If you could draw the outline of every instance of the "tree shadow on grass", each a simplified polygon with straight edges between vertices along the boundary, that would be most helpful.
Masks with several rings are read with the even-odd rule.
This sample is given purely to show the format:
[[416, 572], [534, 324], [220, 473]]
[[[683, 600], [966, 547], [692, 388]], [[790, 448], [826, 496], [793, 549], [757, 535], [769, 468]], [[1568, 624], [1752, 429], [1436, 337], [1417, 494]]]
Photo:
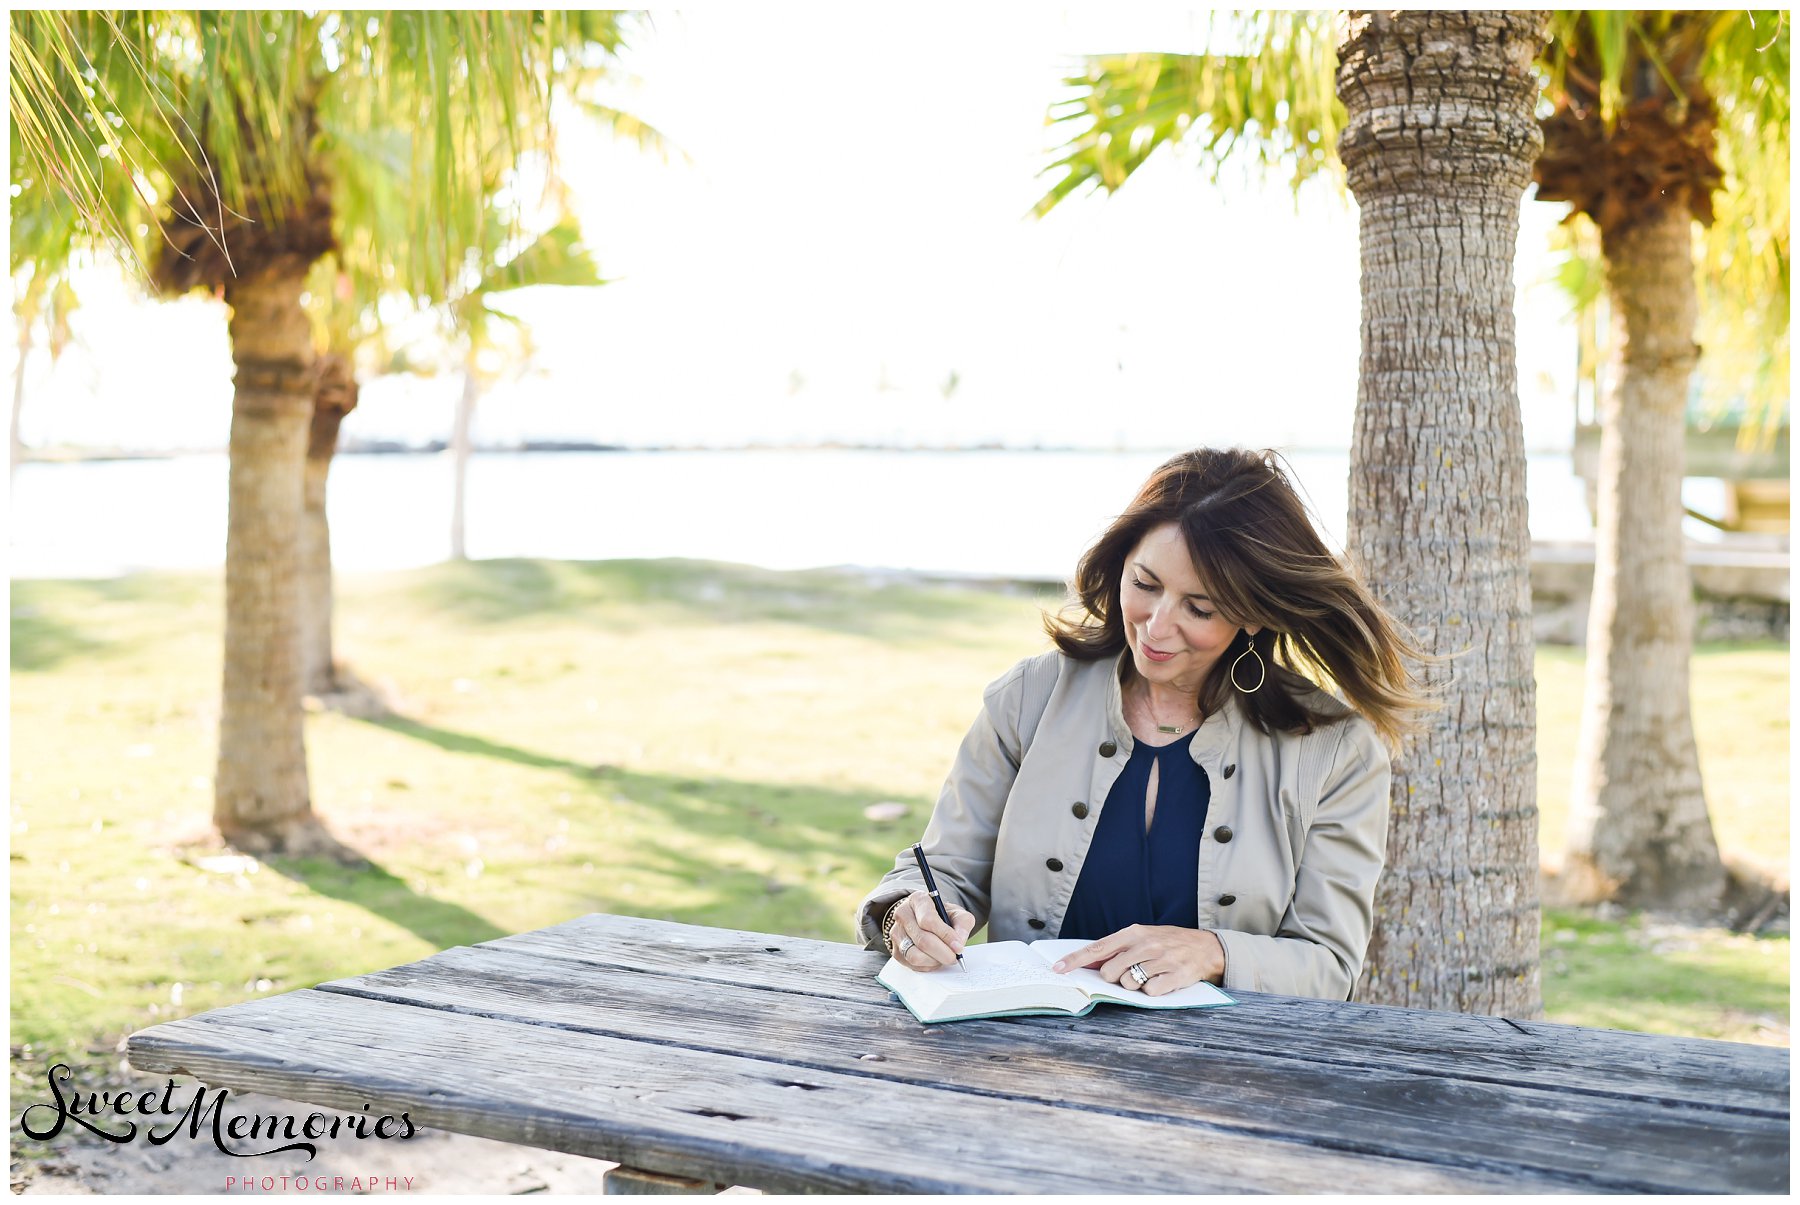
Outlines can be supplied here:
[[[202, 576], [185, 574], [135, 573], [113, 578], [28, 580], [11, 583], [11, 664], [15, 670], [38, 672], [55, 669], [68, 660], [109, 655], [129, 650], [137, 641], [154, 638], [137, 625], [139, 618], [153, 608], [157, 624], [187, 624], [198, 614], [214, 625], [221, 620], [215, 586]], [[120, 639], [117, 627], [98, 620], [94, 608], [112, 604], [144, 604], [148, 610], [134, 614], [131, 640]], [[69, 616], [77, 615], [91, 622], [75, 623]]]
[[762, 782], [707, 776], [640, 772], [609, 764], [589, 765], [397, 716], [363, 721], [449, 752], [484, 757], [568, 775], [576, 789], [609, 805], [570, 815], [569, 843], [576, 848], [610, 849], [621, 807], [652, 821], [656, 829], [705, 845], [760, 851], [770, 871], [737, 864], [727, 855], [713, 860], [663, 841], [637, 851], [634, 868], [705, 890], [713, 902], [659, 915], [688, 922], [754, 929], [763, 915], [802, 916], [807, 936], [846, 937], [849, 922], [828, 905], [812, 884], [831, 873], [867, 867], [877, 878], [923, 826], [926, 808], [920, 805], [898, 821], [871, 821], [862, 814], [868, 803], [899, 796], [878, 790]]
[[34, 604], [44, 602], [84, 605], [100, 602], [148, 603], [169, 608], [187, 608], [204, 604], [222, 605], [222, 579], [217, 572], [151, 571], [134, 571], [110, 577], [20, 580], [13, 583], [13, 598], [15, 603], [23, 599]]
[[418, 893], [385, 867], [365, 859], [361, 865], [348, 865], [331, 859], [266, 856], [262, 864], [315, 894], [342, 901], [406, 930], [438, 949], [473, 944], [507, 935], [507, 931], [458, 904]]
[[14, 671], [39, 672], [51, 670], [70, 660], [97, 655], [107, 650], [110, 645], [92, 637], [75, 626], [48, 616], [36, 608], [14, 608], [11, 618], [10, 643], [11, 665]]
[[481, 756], [538, 769], [558, 770], [588, 777], [595, 768], [551, 755], [537, 753], [468, 733], [457, 732], [423, 723], [400, 715], [390, 715], [382, 717], [356, 717], [371, 725], [433, 745], [447, 752]]
[[851, 790], [717, 778], [697, 778], [639, 772], [605, 766], [594, 775], [595, 781], [682, 831], [700, 835], [737, 838], [796, 859], [850, 857], [891, 842], [899, 849], [901, 826], [888, 822], [871, 822], [862, 816], [862, 809], [876, 800], [892, 797], [870, 790]]
[[784, 571], [717, 562], [672, 558], [589, 562], [512, 559], [449, 563], [424, 571], [411, 593], [416, 602], [471, 623], [501, 624], [533, 616], [553, 615], [582, 619], [609, 630], [635, 630], [653, 613], [657, 622], [688, 621], [707, 624], [787, 623], [901, 643], [957, 643], [957, 629], [1016, 617], [1021, 598], [1037, 598], [1048, 606], [1059, 600], [1058, 591], [1000, 581], [951, 585], [923, 583], [894, 573], [852, 569]]
[[[865, 820], [860, 810], [875, 800], [895, 797], [875, 789], [845, 789], [732, 779], [720, 777], [639, 772], [608, 764], [586, 764], [397, 716], [364, 720], [375, 726], [431, 744], [448, 752], [485, 756], [536, 769], [561, 770], [586, 785], [599, 787], [655, 813], [688, 832], [741, 836], [761, 830], [773, 835], [779, 830], [782, 841], [758, 841], [772, 848], [799, 854], [831, 852], [846, 838], [899, 830], [889, 823]], [[797, 836], [796, 830], [812, 828], [821, 823], [840, 831]]]
[[634, 908], [632, 899], [603, 896], [592, 899], [584, 911], [605, 911], [742, 931], [778, 933], [788, 936], [841, 941], [848, 940], [851, 930], [848, 915], [819, 892], [804, 862], [797, 859], [790, 870], [767, 874], [740, 866], [728, 866], [715, 859], [665, 846], [639, 853], [635, 869], [683, 884], [692, 900], [676, 907]]

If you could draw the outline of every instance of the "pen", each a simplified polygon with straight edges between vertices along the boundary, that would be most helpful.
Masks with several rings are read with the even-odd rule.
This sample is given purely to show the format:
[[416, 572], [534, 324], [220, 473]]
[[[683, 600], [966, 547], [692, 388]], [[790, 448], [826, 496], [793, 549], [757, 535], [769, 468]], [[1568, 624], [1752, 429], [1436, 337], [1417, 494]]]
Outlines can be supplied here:
[[[920, 869], [929, 895], [941, 920], [949, 927], [955, 929], [944, 905], [920, 843], [915, 843], [912, 851]], [[967, 968], [961, 953], [957, 951], [956, 956], [958, 964], [967, 973]]]

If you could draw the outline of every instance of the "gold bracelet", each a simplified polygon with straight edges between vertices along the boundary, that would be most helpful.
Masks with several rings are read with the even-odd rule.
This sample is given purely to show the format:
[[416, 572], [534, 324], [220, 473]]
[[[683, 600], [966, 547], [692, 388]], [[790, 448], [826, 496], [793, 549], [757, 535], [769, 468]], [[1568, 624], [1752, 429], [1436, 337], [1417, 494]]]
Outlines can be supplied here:
[[883, 943], [892, 952], [892, 941], [891, 936], [892, 930], [897, 920], [898, 908], [904, 901], [906, 897], [901, 897], [890, 905], [882, 920], [880, 931]]

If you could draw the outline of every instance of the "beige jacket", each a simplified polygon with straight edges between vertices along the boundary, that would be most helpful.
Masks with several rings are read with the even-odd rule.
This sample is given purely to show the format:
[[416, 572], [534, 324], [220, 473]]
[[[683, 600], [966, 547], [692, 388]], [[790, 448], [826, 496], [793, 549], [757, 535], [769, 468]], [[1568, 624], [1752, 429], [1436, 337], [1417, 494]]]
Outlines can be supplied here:
[[[1260, 733], [1233, 700], [1205, 720], [1189, 746], [1192, 756], [1210, 782], [1210, 799], [1198, 859], [1199, 927], [1216, 932], [1226, 953], [1224, 988], [1347, 1000], [1360, 971], [1371, 934], [1373, 896], [1384, 859], [1390, 787], [1390, 758], [1371, 723], [1321, 690], [1305, 700], [1313, 709], [1343, 717], [1306, 734]], [[958, 902], [989, 928], [989, 940], [1029, 940], [1057, 936], [1106, 798], [1128, 760], [1135, 742], [1123, 716], [1120, 675], [1125, 657], [1083, 663], [1053, 651], [1020, 662], [985, 690], [983, 709], [963, 742], [921, 841], [946, 902]], [[889, 903], [923, 886], [909, 847], [857, 909], [857, 934], [866, 949], [881, 949], [879, 923]]]

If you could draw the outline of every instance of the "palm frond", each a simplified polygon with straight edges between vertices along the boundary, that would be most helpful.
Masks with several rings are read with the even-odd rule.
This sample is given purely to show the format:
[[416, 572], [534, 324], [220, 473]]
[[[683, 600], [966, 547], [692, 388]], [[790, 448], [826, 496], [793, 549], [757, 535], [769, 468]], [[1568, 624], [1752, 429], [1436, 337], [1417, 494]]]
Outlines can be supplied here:
[[664, 163], [675, 157], [684, 162], [691, 162], [691, 157], [667, 137], [664, 133], [641, 117], [608, 104], [579, 95], [573, 98], [577, 110], [621, 141], [632, 143], [641, 151], [653, 153]]
[[[1789, 383], [1789, 34], [1784, 12], [1564, 11], [1552, 15], [1552, 40], [1543, 60], [1552, 96], [1562, 106], [1594, 108], [1612, 130], [1633, 101], [1659, 83], [1672, 104], [1684, 107], [1696, 100], [1712, 117], [1705, 142], [1716, 159], [1718, 174], [1695, 209], [1704, 226], [1694, 237], [1701, 296], [1699, 339], [1705, 352], [1699, 373], [1708, 412], [1715, 417], [1735, 410], [1745, 444], [1772, 441], [1786, 410]], [[1564, 271], [1568, 280], [1598, 278], [1598, 239], [1574, 239], [1570, 244], [1571, 259], [1592, 258], [1584, 272]], [[1588, 290], [1570, 293], [1584, 330], [1590, 327], [1595, 299]], [[1597, 373], [1599, 356], [1585, 361]]]
[[1033, 212], [1042, 217], [1069, 196], [1093, 189], [1116, 190], [1165, 143], [1193, 155], [1215, 180], [1227, 159], [1246, 156], [1261, 173], [1283, 168], [1293, 190], [1320, 173], [1336, 174], [1336, 143], [1346, 117], [1335, 91], [1336, 19], [1332, 12], [1283, 10], [1217, 14], [1209, 27], [1206, 50], [1198, 54], [1141, 53], [1092, 56], [1064, 82], [1071, 94], [1051, 106], [1047, 124], [1065, 134], [1056, 159], [1041, 173], [1054, 178]]
[[1715, 218], [1699, 242], [1703, 302], [1700, 340], [1706, 351], [1704, 376], [1710, 401], [1717, 407], [1741, 402], [1743, 439], [1768, 443], [1785, 417], [1790, 380], [1789, 335], [1790, 281], [1790, 119], [1789, 31], [1784, 12], [1720, 12], [1709, 28], [1701, 69], [1719, 110], [1718, 147], [1726, 184], [1715, 201]]
[[[495, 144], [515, 158], [549, 143], [551, 102], [564, 72], [592, 69], [620, 46], [628, 15], [610, 12], [498, 11], [149, 11], [18, 13], [10, 26], [15, 164], [30, 164], [29, 177], [69, 198], [89, 237], [126, 251], [138, 226], [183, 232], [167, 243], [164, 258], [192, 257], [204, 245], [230, 275], [234, 247], [309, 210], [323, 186], [335, 208], [347, 197], [355, 224], [332, 217], [334, 240], [380, 251], [399, 285], [418, 295], [446, 296], [465, 272], [486, 220], [481, 180]], [[399, 179], [393, 155], [366, 160], [349, 152], [355, 132], [406, 131]], [[180, 285], [209, 278], [205, 269], [171, 276]]]

